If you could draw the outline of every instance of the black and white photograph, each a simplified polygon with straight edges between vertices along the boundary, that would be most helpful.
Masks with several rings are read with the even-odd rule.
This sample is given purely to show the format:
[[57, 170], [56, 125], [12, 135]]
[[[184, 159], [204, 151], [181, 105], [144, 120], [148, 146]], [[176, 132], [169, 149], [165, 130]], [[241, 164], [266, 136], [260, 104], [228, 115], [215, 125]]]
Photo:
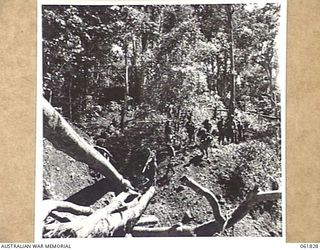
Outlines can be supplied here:
[[38, 81], [38, 107], [41, 124], [37, 129], [41, 135], [38, 139], [39, 159], [37, 169], [38, 201], [36, 209], [36, 221], [40, 224], [37, 238], [175, 237], [260, 237], [281, 238], [285, 236], [284, 225], [285, 178], [284, 173], [285, 55], [284, 5], [280, 1], [234, 2], [213, 1], [208, 3], [187, 2], [183, 4], [167, 3], [94, 2], [87, 4], [67, 1], [63, 4], [46, 1], [39, 5], [38, 22], [41, 28], [38, 32], [38, 43], [40, 75]]

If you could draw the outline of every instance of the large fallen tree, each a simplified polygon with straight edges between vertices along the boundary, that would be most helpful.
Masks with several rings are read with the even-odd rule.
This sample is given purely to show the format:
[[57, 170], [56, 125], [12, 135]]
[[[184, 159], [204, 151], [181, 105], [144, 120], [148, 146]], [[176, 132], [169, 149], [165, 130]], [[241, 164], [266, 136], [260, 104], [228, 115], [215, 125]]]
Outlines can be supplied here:
[[44, 97], [43, 99], [43, 136], [49, 140], [53, 145], [57, 149], [62, 151], [70, 156], [76, 160], [82, 162], [86, 164], [91, 168], [99, 172], [103, 175], [115, 185], [115, 188], [122, 190], [129, 189], [133, 189], [131, 183], [122, 176], [114, 167], [110, 162], [108, 158], [106, 158], [99, 153], [94, 147], [87, 142], [79, 135], [76, 132], [68, 123], [51, 105]]
[[[43, 235], [45, 238], [84, 237], [104, 237], [113, 236], [115, 232], [121, 231], [124, 235], [138, 222], [149, 202], [155, 193], [155, 188], [151, 187], [142, 195], [125, 192], [120, 193], [109, 205], [94, 212], [90, 211], [90, 208], [81, 207], [81, 208], [69, 210], [68, 212], [81, 214], [81, 216], [69, 216], [64, 213], [64, 217], [56, 213], [56, 207], [51, 205], [56, 201], [44, 201], [45, 207], [48, 205], [53, 209], [48, 213], [47, 219], [49, 215], [57, 221], [53, 224], [52, 221], [46, 221], [43, 230]], [[140, 224], [147, 224], [145, 218]], [[151, 224], [156, 220], [152, 217]], [[60, 207], [60, 212], [66, 211]], [[70, 204], [66, 204], [68, 208]]]
[[[65, 204], [65, 209], [62, 202], [58, 202], [55, 207], [55, 201], [49, 201], [45, 202], [45, 209], [47, 217], [55, 219], [57, 223], [45, 224], [43, 231], [44, 237], [102, 237], [113, 236], [115, 232], [121, 231], [123, 236], [129, 234], [136, 237], [143, 237], [182, 236], [213, 236], [221, 233], [226, 229], [232, 226], [242, 219], [257, 203], [263, 201], [276, 200], [281, 198], [281, 191], [259, 192], [257, 187], [249, 193], [246, 198], [234, 211], [228, 219], [223, 215], [217, 199], [213, 193], [185, 175], [181, 180], [182, 184], [190, 188], [197, 193], [207, 199], [213, 211], [214, 219], [198, 225], [185, 225], [178, 223], [170, 227], [149, 227], [157, 224], [158, 220], [155, 216], [144, 216], [143, 219], [139, 220], [155, 192], [155, 188], [151, 187], [145, 194], [141, 195], [124, 192], [120, 194], [107, 206], [94, 212], [88, 207], [75, 206], [70, 209], [70, 203]], [[65, 212], [77, 214], [77, 216], [69, 216], [65, 213], [62, 215], [58, 213]]]

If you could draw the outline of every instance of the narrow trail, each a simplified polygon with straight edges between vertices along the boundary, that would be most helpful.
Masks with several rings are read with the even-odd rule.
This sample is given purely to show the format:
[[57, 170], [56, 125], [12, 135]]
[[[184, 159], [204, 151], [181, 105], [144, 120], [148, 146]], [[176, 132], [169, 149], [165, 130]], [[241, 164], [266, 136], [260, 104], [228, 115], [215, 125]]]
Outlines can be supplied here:
[[[218, 198], [223, 214], [227, 216], [235, 209], [247, 192], [257, 183], [262, 190], [270, 190], [272, 185], [268, 178], [271, 176], [279, 182], [281, 176], [274, 176], [280, 167], [279, 162], [271, 157], [275, 152], [262, 142], [251, 140], [237, 144], [218, 145], [216, 136], [213, 143], [217, 147], [211, 147], [208, 158], [201, 157], [201, 152], [195, 144], [189, 145], [185, 142], [187, 137], [184, 128], [181, 128], [180, 133], [185, 141], [180, 145], [176, 145], [176, 155], [171, 161], [175, 173], [171, 172], [166, 176], [166, 172], [169, 161], [167, 157], [159, 157], [157, 173], [157, 194], [151, 201], [145, 213], [157, 216], [159, 220], [159, 226], [170, 226], [182, 221], [187, 224], [198, 224], [214, 218], [212, 211], [206, 199], [197, 195], [192, 191], [180, 184], [180, 178], [185, 175], [191, 178], [203, 186], [211, 190]], [[104, 180], [99, 177], [93, 177], [86, 165], [74, 161], [69, 157], [53, 148], [50, 144], [46, 141], [44, 159], [44, 177], [45, 183], [52, 183], [48, 187], [44, 184], [45, 193], [50, 198], [65, 199], [71, 196], [78, 203], [89, 205], [97, 208], [107, 204], [110, 198], [104, 189]], [[154, 114], [144, 119], [138, 119], [129, 123], [124, 134], [119, 133], [105, 136], [106, 147], [112, 152], [117, 162], [116, 168], [130, 179], [135, 175], [142, 175], [141, 171], [147, 157], [146, 147], [159, 151], [165, 147], [163, 124], [167, 117], [158, 114]], [[244, 236], [249, 235], [261, 236], [282, 235], [280, 214], [273, 211], [279, 210], [279, 204], [271, 204], [271, 208], [266, 209], [263, 205], [258, 207], [235, 226], [225, 231], [223, 236]], [[96, 121], [93, 125], [87, 124], [82, 135], [89, 140], [96, 133], [106, 130], [109, 124]], [[78, 197], [77, 192], [86, 194]], [[103, 121], [109, 120], [107, 117], [103, 117]], [[88, 192], [81, 192], [86, 188]]]

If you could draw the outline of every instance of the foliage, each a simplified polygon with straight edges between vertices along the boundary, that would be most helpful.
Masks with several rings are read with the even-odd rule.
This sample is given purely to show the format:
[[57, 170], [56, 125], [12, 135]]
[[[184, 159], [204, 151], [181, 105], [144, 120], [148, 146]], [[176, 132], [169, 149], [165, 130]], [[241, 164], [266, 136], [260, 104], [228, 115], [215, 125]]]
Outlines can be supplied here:
[[270, 145], [262, 141], [253, 140], [245, 144], [241, 144], [230, 148], [230, 152], [224, 152], [225, 156], [230, 158], [228, 162], [231, 162], [233, 166], [228, 169], [227, 173], [219, 177], [221, 184], [225, 185], [226, 196], [231, 197], [234, 199], [243, 199], [249, 191], [253, 190], [254, 186], [258, 185], [260, 191], [264, 191], [271, 190], [274, 182], [281, 183], [281, 167], [278, 152]]
[[[125, 91], [126, 65], [128, 69], [129, 94], [136, 103], [145, 102], [160, 110], [170, 103], [190, 108], [198, 100], [207, 99], [207, 104], [214, 102], [208, 95], [219, 95], [225, 106], [229, 104], [231, 78], [230, 57], [226, 10], [223, 5], [173, 5], [107, 6], [43, 6], [43, 65], [44, 87], [52, 91], [52, 102], [54, 106], [62, 107], [66, 116], [72, 119], [77, 119], [85, 112], [87, 105], [86, 95], [90, 95], [99, 103], [103, 105], [110, 101], [110, 96], [114, 95], [114, 101], [124, 99]], [[249, 106], [255, 111], [267, 114], [276, 113], [279, 96], [276, 80], [278, 67], [275, 47], [278, 32], [279, 6], [275, 4], [267, 4], [262, 7], [240, 4], [232, 6], [235, 66], [236, 78], [236, 105], [239, 110], [246, 111]]]

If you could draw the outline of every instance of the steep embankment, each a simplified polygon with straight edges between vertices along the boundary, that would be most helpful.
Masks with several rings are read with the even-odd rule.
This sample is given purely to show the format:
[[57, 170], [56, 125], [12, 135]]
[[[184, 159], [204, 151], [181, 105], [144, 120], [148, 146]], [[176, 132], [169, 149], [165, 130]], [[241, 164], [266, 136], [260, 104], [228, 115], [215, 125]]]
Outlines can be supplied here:
[[[183, 221], [191, 224], [200, 223], [213, 218], [212, 211], [205, 198], [199, 196], [189, 189], [180, 185], [179, 179], [184, 175], [193, 179], [203, 186], [210, 189], [218, 198], [224, 215], [228, 216], [244, 198], [246, 193], [256, 185], [263, 191], [274, 189], [281, 183], [280, 156], [276, 149], [266, 142], [255, 140], [239, 143], [213, 147], [207, 159], [199, 157], [200, 152], [195, 145], [184, 144], [177, 146], [177, 155], [172, 161], [175, 173], [171, 172], [166, 176], [168, 161], [166, 157], [159, 158], [159, 167], [157, 172], [158, 180], [157, 193], [147, 208], [145, 214], [154, 214], [159, 218], [161, 226], [168, 226]], [[108, 183], [100, 176], [89, 170], [87, 166], [78, 162], [52, 147], [51, 143], [44, 140], [44, 196], [53, 199], [68, 199], [78, 204], [89, 205], [96, 209], [108, 203], [112, 196], [108, 191]], [[138, 185], [141, 167], [146, 159], [146, 147], [157, 150], [164, 148], [162, 125], [164, 118], [160, 115], [154, 115], [146, 119], [140, 119], [129, 123], [127, 131], [124, 135], [120, 133], [104, 134], [106, 146], [111, 150], [117, 162], [116, 167], [125, 175]], [[259, 204], [243, 219], [233, 227], [224, 232], [223, 236], [278, 236], [282, 235], [281, 222], [281, 209], [280, 202], [269, 202], [264, 204]], [[95, 131], [104, 131], [108, 125], [95, 120], [95, 126], [88, 123], [83, 125], [82, 129], [92, 136], [90, 137], [83, 133], [87, 140], [92, 140]], [[182, 129], [180, 134], [185, 134]]]

